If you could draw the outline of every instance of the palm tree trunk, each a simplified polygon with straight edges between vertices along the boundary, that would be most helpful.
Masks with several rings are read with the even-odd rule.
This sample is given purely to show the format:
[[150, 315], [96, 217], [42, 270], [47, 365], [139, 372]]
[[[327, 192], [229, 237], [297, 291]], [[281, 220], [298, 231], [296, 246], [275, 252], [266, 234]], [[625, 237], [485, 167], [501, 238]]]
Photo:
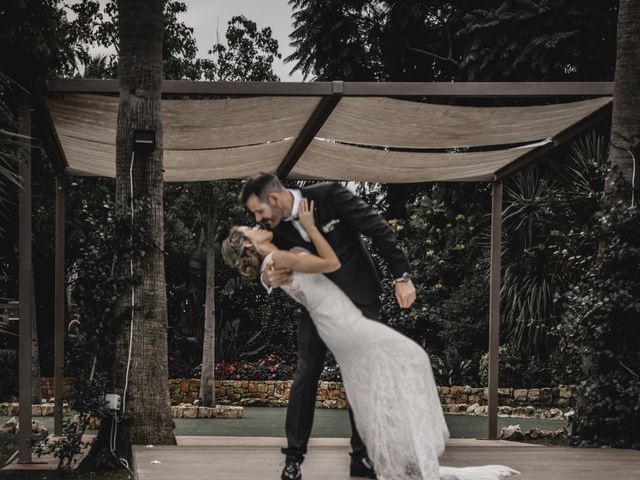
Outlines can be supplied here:
[[[609, 155], [611, 170], [605, 185], [605, 196], [610, 205], [622, 200], [628, 206], [633, 196], [636, 204], [638, 200], [638, 182], [632, 175], [638, 176], [637, 162], [640, 158], [640, 56], [638, 52], [638, 42], [640, 42], [640, 2], [633, 0], [620, 0], [619, 5], [617, 37], [617, 52], [611, 136], [611, 147]], [[630, 188], [635, 183], [635, 193]]]
[[[132, 310], [130, 287], [119, 297], [119, 312], [124, 320], [116, 339], [114, 379], [115, 392], [122, 395], [126, 412], [132, 415], [131, 420], [119, 424], [117, 446], [119, 455], [129, 455], [131, 444], [175, 444], [173, 421], [171, 417], [168, 381], [167, 313], [164, 262], [163, 183], [163, 130], [160, 107], [162, 70], [163, 22], [164, 0], [118, 0], [120, 34], [119, 69], [120, 91], [116, 144], [116, 210], [121, 219], [132, 216], [134, 245], [131, 249], [133, 259], [135, 306]], [[155, 130], [156, 148], [147, 152], [133, 151], [134, 129]], [[129, 258], [119, 258], [119, 272], [128, 272], [131, 266]], [[130, 366], [129, 361], [130, 339], [132, 343]], [[133, 178], [130, 185], [130, 168]], [[136, 208], [131, 207], [132, 198]]]
[[203, 352], [200, 391], [200, 396], [203, 406], [207, 406], [211, 407], [215, 405], [215, 308], [215, 261], [214, 242], [217, 223], [218, 210], [214, 203], [213, 195], [208, 203], [208, 210], [206, 240], [206, 279], [205, 302], [204, 329]]

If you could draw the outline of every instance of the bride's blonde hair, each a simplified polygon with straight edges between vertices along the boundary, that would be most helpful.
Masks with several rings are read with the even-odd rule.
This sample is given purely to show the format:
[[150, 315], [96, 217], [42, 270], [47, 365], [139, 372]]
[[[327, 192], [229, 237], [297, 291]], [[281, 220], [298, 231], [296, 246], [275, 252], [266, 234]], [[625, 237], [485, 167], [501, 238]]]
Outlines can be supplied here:
[[228, 236], [222, 243], [222, 255], [225, 262], [231, 267], [237, 269], [242, 276], [253, 278], [257, 277], [260, 269], [261, 261], [260, 255], [255, 248], [249, 247], [245, 245], [248, 240], [247, 236], [240, 231], [238, 226], [234, 226], [230, 231]]

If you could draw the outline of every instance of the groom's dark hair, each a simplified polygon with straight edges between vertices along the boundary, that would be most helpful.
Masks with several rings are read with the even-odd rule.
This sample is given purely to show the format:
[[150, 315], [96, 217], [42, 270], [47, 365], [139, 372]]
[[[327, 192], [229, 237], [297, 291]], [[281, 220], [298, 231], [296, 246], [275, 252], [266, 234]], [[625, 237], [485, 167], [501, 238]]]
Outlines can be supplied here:
[[247, 179], [241, 193], [241, 200], [242, 204], [246, 204], [250, 196], [254, 195], [263, 202], [266, 202], [269, 193], [286, 190], [285, 188], [275, 174], [266, 172], [262, 172]]

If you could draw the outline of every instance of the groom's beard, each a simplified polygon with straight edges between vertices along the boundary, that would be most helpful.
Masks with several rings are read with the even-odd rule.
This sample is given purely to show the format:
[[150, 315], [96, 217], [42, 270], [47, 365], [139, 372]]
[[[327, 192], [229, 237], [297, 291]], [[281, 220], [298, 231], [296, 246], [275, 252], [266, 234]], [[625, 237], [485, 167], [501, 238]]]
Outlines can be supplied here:
[[263, 222], [267, 227], [268, 229], [272, 230], [277, 227], [280, 223], [286, 216], [283, 208], [280, 208], [276, 206], [271, 206], [271, 210], [272, 214], [268, 219], [263, 218]]

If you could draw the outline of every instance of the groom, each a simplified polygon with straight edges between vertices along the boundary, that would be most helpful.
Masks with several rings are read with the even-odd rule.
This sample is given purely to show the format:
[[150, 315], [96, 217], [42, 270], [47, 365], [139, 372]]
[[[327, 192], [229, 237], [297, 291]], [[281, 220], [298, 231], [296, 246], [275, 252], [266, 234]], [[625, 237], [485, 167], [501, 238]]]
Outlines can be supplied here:
[[[341, 288], [366, 317], [380, 321], [380, 301], [381, 285], [374, 262], [360, 235], [371, 238], [388, 264], [395, 279], [395, 297], [402, 308], [409, 308], [417, 296], [409, 275], [409, 264], [404, 254], [397, 244], [396, 236], [383, 217], [362, 200], [337, 183], [323, 183], [299, 189], [286, 189], [274, 174], [262, 173], [248, 179], [241, 194], [241, 201], [255, 216], [256, 221], [265, 223], [274, 233], [273, 243], [280, 249], [290, 249], [297, 246], [315, 252], [313, 245], [297, 219], [298, 209], [303, 197], [314, 201], [316, 208], [316, 224], [336, 252], [342, 265], [338, 271], [325, 275]], [[289, 446], [282, 452], [287, 456], [281, 480], [301, 480], [300, 465], [303, 461], [312, 427], [317, 386], [324, 364], [327, 348], [321, 340], [309, 315], [305, 309], [298, 330], [298, 361], [290, 393], [285, 428]], [[354, 423], [352, 411], [349, 409], [352, 430], [350, 475], [358, 477], [376, 478], [374, 468]], [[261, 279], [269, 291], [290, 281], [291, 271], [272, 269], [264, 272]]]

